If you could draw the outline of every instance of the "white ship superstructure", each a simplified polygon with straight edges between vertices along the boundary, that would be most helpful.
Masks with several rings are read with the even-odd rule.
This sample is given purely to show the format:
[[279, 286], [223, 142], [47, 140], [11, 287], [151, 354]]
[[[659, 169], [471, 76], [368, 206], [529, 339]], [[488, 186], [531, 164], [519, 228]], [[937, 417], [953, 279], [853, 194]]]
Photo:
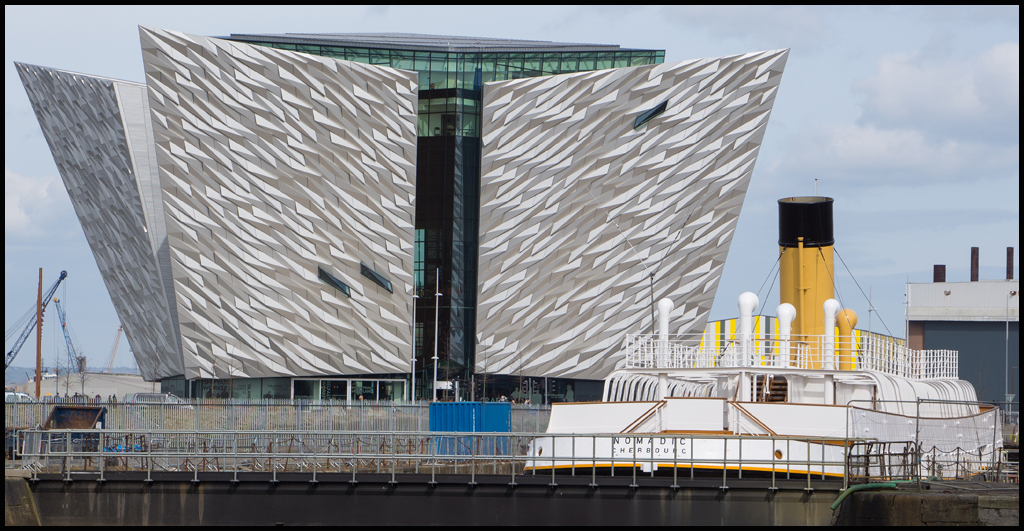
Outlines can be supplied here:
[[[1002, 445], [999, 409], [978, 403], [973, 385], [958, 378], [957, 351], [909, 349], [898, 340], [853, 334], [857, 316], [831, 297], [831, 283], [814, 285], [814, 269], [831, 267], [831, 198], [794, 198], [780, 201], [781, 278], [792, 280], [782, 288], [782, 302], [776, 310], [780, 330], [769, 339], [754, 334], [754, 313], [760, 304], [755, 293], [744, 293], [738, 298], [739, 319], [736, 340], [723, 344], [702, 335], [673, 335], [669, 329], [674, 302], [665, 298], [658, 303], [658, 335], [629, 334], [624, 340], [625, 364], [605, 380], [604, 400], [599, 403], [554, 404], [547, 433], [553, 436], [533, 441], [534, 469], [635, 466], [648, 473], [666, 467], [712, 470], [778, 471], [782, 462], [786, 473], [843, 476], [844, 465], [859, 454], [865, 455], [865, 474], [886, 476], [885, 464], [866, 458], [898, 447], [919, 461], [911, 466], [942, 476], [942, 463], [951, 462], [981, 473]], [[804, 209], [800, 223], [828, 227], [826, 234], [799, 236], [792, 252], [786, 248], [787, 208]], [[820, 334], [794, 333], [815, 328], [799, 312], [816, 313], [821, 317]], [[806, 212], [807, 205], [816, 208], [827, 199], [828, 212]], [[828, 244], [827, 250], [804, 246], [805, 241]], [[598, 432], [607, 437], [573, 437]], [[797, 254], [797, 260], [786, 260], [787, 253]]]

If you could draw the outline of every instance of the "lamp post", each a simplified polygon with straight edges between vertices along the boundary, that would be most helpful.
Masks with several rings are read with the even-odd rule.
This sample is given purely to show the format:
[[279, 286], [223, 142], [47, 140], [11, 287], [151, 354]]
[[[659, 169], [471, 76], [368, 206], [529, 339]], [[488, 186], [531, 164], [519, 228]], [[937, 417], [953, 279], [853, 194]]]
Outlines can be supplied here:
[[432, 359], [434, 363], [433, 372], [433, 382], [432, 401], [436, 402], [437, 396], [437, 388], [438, 378], [437, 367], [439, 358], [438, 355], [438, 334], [439, 312], [439, 305], [441, 294], [439, 290], [439, 269], [436, 269], [435, 276], [436, 283], [435, 306], [435, 319], [434, 342], [434, 354]]
[[414, 288], [412, 314], [412, 351], [411, 366], [412, 370], [411, 375], [411, 391], [410, 396], [414, 405], [416, 401], [415, 392], [416, 356], [417, 336], [416, 313], [416, 308], [418, 300], [418, 294], [414, 278]]
[[1012, 410], [1012, 395], [1010, 394], [1008, 352], [1009, 354], [1009, 324], [1010, 320], [1009, 311], [1009, 305], [1010, 299], [1018, 294], [1019, 292], [1010, 290], [1006, 298], [1005, 343], [1005, 371], [1004, 375], [1005, 391], [1004, 395], [1006, 400], [1009, 404], [1007, 405], [1008, 411]]
[[651, 305], [652, 323], [652, 341], [656, 334], [655, 325], [656, 321], [655, 316], [654, 286], [654, 281], [655, 277], [654, 272], [649, 272], [650, 284]]

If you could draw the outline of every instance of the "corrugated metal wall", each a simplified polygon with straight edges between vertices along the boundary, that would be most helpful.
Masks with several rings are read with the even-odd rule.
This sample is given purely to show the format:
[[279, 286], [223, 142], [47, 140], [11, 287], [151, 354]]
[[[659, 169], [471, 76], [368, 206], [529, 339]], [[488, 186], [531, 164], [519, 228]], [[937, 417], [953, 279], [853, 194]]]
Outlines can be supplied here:
[[[1006, 322], [978, 322], [924, 321], [924, 349], [951, 349], [959, 351], [959, 377], [970, 382], [975, 386], [980, 401], [1004, 401], [1006, 365]], [[1009, 360], [1011, 392], [1015, 392], [1019, 387], [1019, 322], [1011, 322], [1009, 329]]]

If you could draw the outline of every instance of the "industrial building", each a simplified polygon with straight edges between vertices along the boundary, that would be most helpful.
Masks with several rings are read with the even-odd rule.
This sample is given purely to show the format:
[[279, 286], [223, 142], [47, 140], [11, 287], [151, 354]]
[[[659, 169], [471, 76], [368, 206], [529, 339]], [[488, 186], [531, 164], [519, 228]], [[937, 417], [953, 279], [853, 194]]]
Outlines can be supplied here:
[[218, 39], [140, 27], [145, 83], [125, 81], [18, 63], [18, 70], [144, 377], [181, 396], [253, 398], [424, 398], [439, 387], [467, 398], [478, 379], [501, 385], [539, 378], [582, 397], [622, 363], [622, 336], [652, 329], [652, 301], [669, 296], [677, 306], [671, 325], [682, 334], [704, 329], [786, 61], [784, 50], [664, 64], [664, 51], [626, 49], [610, 45], [399, 34], [240, 34]]
[[980, 249], [976, 247], [971, 250], [970, 281], [952, 282], [946, 280], [946, 265], [934, 265], [932, 283], [908, 283], [907, 288], [907, 327], [909, 347], [916, 350], [946, 349], [959, 351], [960, 378], [974, 384], [979, 400], [995, 402], [1018, 402], [1019, 381], [1019, 281], [1013, 278], [1013, 247], [1007, 249], [1006, 279], [980, 279], [979, 268]]

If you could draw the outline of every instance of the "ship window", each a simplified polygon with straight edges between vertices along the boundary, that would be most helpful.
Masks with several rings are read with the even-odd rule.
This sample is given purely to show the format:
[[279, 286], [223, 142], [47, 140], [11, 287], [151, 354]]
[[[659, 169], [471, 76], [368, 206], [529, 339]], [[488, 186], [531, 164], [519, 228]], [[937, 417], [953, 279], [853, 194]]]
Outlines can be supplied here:
[[391, 293], [393, 293], [393, 287], [391, 281], [390, 281], [375, 271], [365, 264], [361, 264], [361, 273], [368, 278]]
[[322, 281], [331, 286], [337, 290], [342, 292], [346, 297], [351, 297], [350, 287], [326, 271], [322, 268], [318, 267], [318, 278]]
[[650, 110], [646, 111], [636, 118], [634, 125], [634, 129], [639, 128], [654, 118], [665, 112], [667, 108], [667, 101], [665, 101]]

